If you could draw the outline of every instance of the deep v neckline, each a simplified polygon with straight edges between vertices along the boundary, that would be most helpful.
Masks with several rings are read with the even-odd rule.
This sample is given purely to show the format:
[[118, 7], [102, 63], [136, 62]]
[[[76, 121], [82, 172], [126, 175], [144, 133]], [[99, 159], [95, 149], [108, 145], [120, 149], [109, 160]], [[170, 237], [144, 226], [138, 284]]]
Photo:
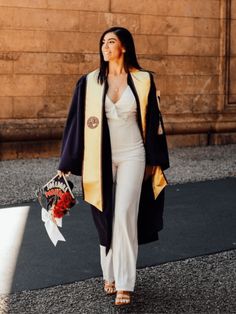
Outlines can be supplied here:
[[112, 101], [108, 95], [106, 95], [107, 97], [113, 105], [116, 105], [122, 98], [126, 91], [129, 86], [128, 83], [127, 85], [123, 91], [119, 99], [115, 102]]

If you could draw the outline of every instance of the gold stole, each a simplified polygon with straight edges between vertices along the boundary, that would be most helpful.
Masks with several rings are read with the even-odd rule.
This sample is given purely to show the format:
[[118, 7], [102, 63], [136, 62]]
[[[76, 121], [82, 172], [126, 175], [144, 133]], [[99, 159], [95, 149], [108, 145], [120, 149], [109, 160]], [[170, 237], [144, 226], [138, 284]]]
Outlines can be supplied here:
[[[97, 83], [98, 70], [95, 70], [87, 75], [85, 107], [85, 119], [84, 142], [84, 151], [83, 174], [82, 178], [83, 182], [84, 200], [93, 205], [101, 211], [103, 206], [102, 201], [102, 156], [101, 152], [102, 146], [102, 129], [103, 107], [103, 98], [104, 86]], [[146, 127], [145, 118], [150, 86], [150, 78], [148, 72], [136, 71], [131, 73], [132, 78], [139, 98], [143, 134], [145, 139]], [[166, 180], [160, 167], [158, 165], [154, 170], [152, 177], [152, 185], [155, 197], [155, 199], [167, 184]]]
[[102, 156], [101, 152], [102, 146], [102, 132], [103, 102], [103, 97], [104, 85], [98, 85], [97, 80], [98, 70], [92, 72], [87, 75], [86, 93], [85, 102], [85, 109], [84, 144], [84, 152], [83, 165], [82, 178], [84, 194], [84, 200], [93, 205], [97, 208], [102, 211], [102, 159], [101, 161]]

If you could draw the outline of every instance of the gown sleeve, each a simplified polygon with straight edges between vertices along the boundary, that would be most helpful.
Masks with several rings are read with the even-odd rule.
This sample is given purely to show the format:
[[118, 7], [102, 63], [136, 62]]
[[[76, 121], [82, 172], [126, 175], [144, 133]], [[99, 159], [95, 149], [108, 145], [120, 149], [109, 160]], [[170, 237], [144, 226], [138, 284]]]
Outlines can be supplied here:
[[[160, 166], [164, 170], [169, 168], [169, 159], [167, 143], [165, 130], [161, 113], [158, 107], [156, 92], [156, 88], [152, 74], [150, 74], [150, 78], [151, 82], [149, 94], [148, 99], [148, 103], [146, 117], [146, 161], [147, 165], [156, 166]], [[161, 128], [161, 134], [157, 131]]]
[[84, 74], [79, 80], [76, 85], [72, 99], [64, 130], [61, 148], [61, 153], [59, 165], [58, 169], [62, 171], [69, 171], [73, 174], [78, 175], [82, 175], [83, 154], [84, 148], [84, 119], [85, 99], [86, 81], [86, 77]]

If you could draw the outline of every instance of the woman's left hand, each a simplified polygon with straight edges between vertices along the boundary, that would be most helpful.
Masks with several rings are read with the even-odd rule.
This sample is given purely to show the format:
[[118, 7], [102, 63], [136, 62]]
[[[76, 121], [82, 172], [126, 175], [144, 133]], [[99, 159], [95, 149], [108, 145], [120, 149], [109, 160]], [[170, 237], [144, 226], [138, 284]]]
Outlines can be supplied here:
[[57, 173], [59, 176], [60, 177], [63, 175], [67, 177], [70, 177], [68, 176], [72, 173], [70, 171], [66, 171], [65, 173], [65, 171], [57, 170]]

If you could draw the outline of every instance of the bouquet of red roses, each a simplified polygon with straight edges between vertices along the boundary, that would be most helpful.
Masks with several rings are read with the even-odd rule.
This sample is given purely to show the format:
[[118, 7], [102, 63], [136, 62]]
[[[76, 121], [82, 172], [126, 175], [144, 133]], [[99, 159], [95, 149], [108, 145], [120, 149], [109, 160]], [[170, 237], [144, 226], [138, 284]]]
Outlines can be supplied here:
[[46, 230], [51, 240], [56, 247], [57, 241], [65, 241], [65, 239], [57, 227], [62, 227], [62, 218], [67, 214], [68, 214], [72, 206], [74, 206], [76, 202], [75, 198], [72, 192], [73, 187], [73, 183], [71, 181], [67, 181], [64, 175], [57, 175], [54, 177], [41, 188], [39, 190], [37, 194], [38, 200], [42, 208], [41, 212], [42, 220], [45, 224]]
[[70, 208], [74, 205], [75, 201], [72, 196], [70, 192], [66, 192], [62, 194], [61, 198], [58, 199], [52, 207], [51, 210], [54, 217], [55, 218], [61, 218], [66, 214], [68, 213]]

